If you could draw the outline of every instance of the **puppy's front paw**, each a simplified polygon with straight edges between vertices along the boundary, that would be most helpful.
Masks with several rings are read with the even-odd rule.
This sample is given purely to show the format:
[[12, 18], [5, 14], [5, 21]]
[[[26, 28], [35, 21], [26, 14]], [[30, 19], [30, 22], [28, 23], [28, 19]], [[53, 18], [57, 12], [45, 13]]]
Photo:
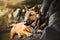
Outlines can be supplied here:
[[39, 29], [35, 31], [37, 31], [38, 32], [36, 33], [41, 32], [43, 31]]
[[27, 37], [32, 35], [32, 33], [28, 33], [27, 36]]

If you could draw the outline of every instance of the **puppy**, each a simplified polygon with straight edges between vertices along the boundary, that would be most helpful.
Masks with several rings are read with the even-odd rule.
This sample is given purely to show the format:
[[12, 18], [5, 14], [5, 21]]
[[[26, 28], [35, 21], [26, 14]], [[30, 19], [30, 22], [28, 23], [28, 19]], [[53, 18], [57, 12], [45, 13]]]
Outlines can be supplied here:
[[[30, 26], [28, 26], [24, 25], [24, 22], [20, 22], [22, 23], [13, 24], [9, 25], [13, 27], [12, 28], [10, 34], [10, 40], [12, 40], [15, 34], [19, 35], [17, 36], [20, 37], [26, 35], [27, 37], [32, 35], [32, 33], [30, 33], [34, 31], [35, 33], [35, 30]], [[29, 32], [30, 30], [31, 32]]]

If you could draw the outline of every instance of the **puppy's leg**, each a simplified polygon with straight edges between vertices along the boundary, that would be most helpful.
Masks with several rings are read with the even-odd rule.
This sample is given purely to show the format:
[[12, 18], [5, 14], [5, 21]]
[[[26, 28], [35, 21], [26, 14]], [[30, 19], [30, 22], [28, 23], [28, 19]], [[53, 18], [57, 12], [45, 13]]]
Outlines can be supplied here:
[[17, 33], [19, 38], [21, 37], [21, 34], [19, 32]]
[[26, 31], [23, 31], [24, 34], [28, 36], [27, 37], [32, 35], [33, 34]]
[[10, 36], [10, 40], [12, 40], [14, 36], [15, 32], [12, 30], [11, 29]]

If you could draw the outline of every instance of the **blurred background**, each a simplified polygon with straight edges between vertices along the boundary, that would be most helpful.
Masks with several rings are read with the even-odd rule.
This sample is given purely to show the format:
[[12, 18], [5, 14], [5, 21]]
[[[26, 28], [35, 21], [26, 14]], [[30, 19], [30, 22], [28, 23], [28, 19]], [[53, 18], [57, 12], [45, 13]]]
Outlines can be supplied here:
[[[35, 4], [39, 4], [38, 5], [42, 3], [43, 0], [0, 0], [0, 33], [1, 37], [0, 35], [0, 40], [9, 40], [9, 36], [10, 28], [8, 28], [9, 24], [15, 23], [23, 21], [24, 17], [24, 12], [22, 10], [24, 9], [24, 5], [28, 5], [28, 7], [31, 7], [35, 5]], [[18, 10], [19, 8], [19, 14], [15, 14], [16, 10]], [[16, 15], [16, 16], [15, 17], [15, 15]], [[17, 16], [18, 15], [20, 16]]]

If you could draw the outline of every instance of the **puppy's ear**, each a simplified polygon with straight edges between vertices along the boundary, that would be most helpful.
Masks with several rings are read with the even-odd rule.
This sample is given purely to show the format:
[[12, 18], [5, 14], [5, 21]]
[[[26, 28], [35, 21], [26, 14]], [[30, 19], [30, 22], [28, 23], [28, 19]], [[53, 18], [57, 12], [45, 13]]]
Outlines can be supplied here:
[[35, 5], [34, 7], [34, 11], [37, 12], [38, 10], [38, 5]]
[[28, 11], [29, 10], [27, 6], [25, 4], [24, 6], [25, 10]]

